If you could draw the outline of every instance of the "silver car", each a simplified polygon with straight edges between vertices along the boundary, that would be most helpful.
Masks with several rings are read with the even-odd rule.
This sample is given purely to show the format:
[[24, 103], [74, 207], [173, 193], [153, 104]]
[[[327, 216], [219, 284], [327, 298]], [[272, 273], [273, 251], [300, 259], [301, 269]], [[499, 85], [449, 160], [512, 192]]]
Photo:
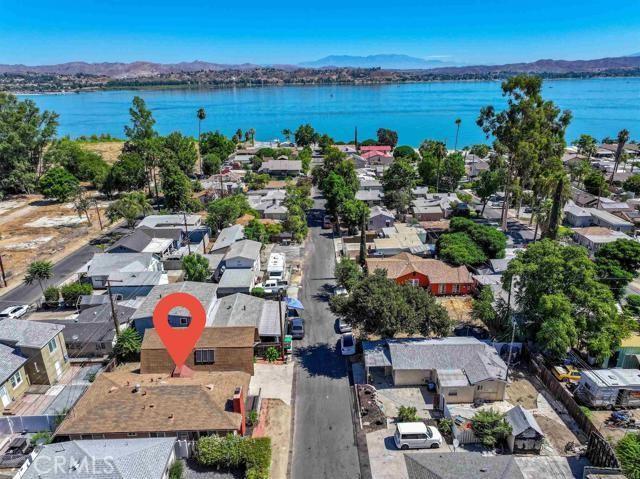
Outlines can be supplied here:
[[18, 305], [16, 306], [12, 306], [5, 309], [0, 313], [0, 320], [5, 319], [16, 319], [21, 317], [28, 312], [29, 306], [27, 305]]

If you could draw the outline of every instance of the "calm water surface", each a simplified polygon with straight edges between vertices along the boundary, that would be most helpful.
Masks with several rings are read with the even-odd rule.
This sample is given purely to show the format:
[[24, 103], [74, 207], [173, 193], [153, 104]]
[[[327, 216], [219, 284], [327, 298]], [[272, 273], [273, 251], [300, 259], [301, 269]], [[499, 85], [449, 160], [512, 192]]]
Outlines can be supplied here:
[[[257, 138], [263, 140], [282, 138], [281, 131], [285, 128], [295, 129], [301, 123], [310, 123], [318, 130], [341, 140], [352, 140], [354, 127], [358, 127], [360, 140], [374, 136], [378, 127], [387, 127], [398, 131], [401, 143], [418, 145], [423, 138], [445, 139], [452, 148], [455, 136], [455, 118], [462, 118], [459, 145], [465, 145], [484, 141], [484, 134], [474, 123], [481, 107], [490, 104], [500, 108], [506, 103], [501, 94], [500, 82], [482, 82], [450, 82], [371, 86], [330, 86], [278, 87], [199, 90], [105, 91], [75, 94], [30, 96], [41, 108], [55, 111], [60, 114], [59, 134], [75, 136], [105, 133], [123, 137], [123, 127], [128, 121], [128, 109], [134, 95], [142, 96], [154, 113], [157, 128], [163, 135], [177, 129], [186, 134], [197, 135], [196, 111], [200, 106], [206, 109], [207, 117], [203, 124], [203, 131], [218, 129], [230, 136], [237, 129], [255, 128]], [[632, 138], [640, 140], [640, 78], [612, 78], [605, 79], [545, 81], [544, 95], [562, 108], [572, 110], [574, 118], [568, 132], [568, 139], [572, 140], [582, 133], [588, 133], [600, 139], [606, 136], [614, 136], [622, 127], [630, 130]]]

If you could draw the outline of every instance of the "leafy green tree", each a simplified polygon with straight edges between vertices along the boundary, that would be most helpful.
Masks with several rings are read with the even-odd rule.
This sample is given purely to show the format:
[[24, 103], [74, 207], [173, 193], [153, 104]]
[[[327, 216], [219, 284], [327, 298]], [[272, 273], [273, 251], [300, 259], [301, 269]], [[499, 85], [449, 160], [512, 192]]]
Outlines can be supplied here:
[[309, 146], [305, 146], [301, 152], [299, 153], [298, 158], [301, 162], [302, 170], [303, 173], [308, 173], [312, 160], [312, 151]]
[[116, 343], [113, 349], [113, 353], [118, 360], [123, 361], [134, 361], [139, 360], [142, 341], [142, 339], [135, 329], [130, 327], [125, 329], [119, 333]]
[[90, 209], [97, 206], [97, 203], [95, 199], [88, 196], [81, 189], [77, 194], [74, 200], [74, 210], [78, 213], [79, 217], [85, 216], [89, 225], [92, 226], [92, 222], [89, 213]]
[[503, 258], [505, 254], [506, 244], [506, 238], [505, 234], [493, 227], [478, 224], [471, 220], [464, 218], [457, 217], [451, 219], [450, 228], [451, 232], [464, 232], [481, 248], [489, 259]]
[[636, 432], [631, 432], [626, 434], [623, 438], [619, 440], [615, 447], [616, 455], [620, 460], [623, 472], [628, 479], [640, 479], [640, 433]]
[[433, 187], [435, 188], [438, 180], [439, 162], [442, 160], [439, 160], [435, 157], [429, 154], [425, 154], [421, 160], [418, 165], [418, 172], [421, 179], [423, 185]]
[[452, 264], [457, 266], [462, 265], [477, 265], [484, 262], [488, 259], [482, 250], [466, 233], [459, 232], [457, 233], [447, 233], [440, 236], [437, 245], [439, 258]]
[[91, 295], [93, 291], [93, 286], [89, 283], [84, 283], [78, 281], [66, 284], [60, 287], [60, 293], [64, 302], [67, 307], [76, 307], [80, 296], [85, 295]]
[[29, 264], [24, 280], [25, 284], [30, 285], [34, 282], [38, 282], [44, 296], [44, 290], [43, 281], [50, 280], [53, 276], [53, 265], [50, 261], [42, 260], [36, 260]]
[[97, 188], [101, 187], [105, 180], [109, 171], [109, 167], [99, 154], [84, 149], [79, 142], [71, 140], [67, 138], [64, 138], [55, 142], [48, 150], [44, 157], [44, 163], [49, 165], [62, 166], [80, 181], [90, 181]]
[[397, 132], [392, 130], [383, 128], [379, 128], [377, 131], [378, 144], [383, 145], [390, 146], [394, 149], [398, 142], [398, 136]]
[[329, 136], [330, 135], [324, 134], [319, 137], [319, 138], [317, 142], [319, 147], [322, 154], [325, 154], [334, 144], [335, 143], [333, 139]]
[[629, 191], [634, 193], [636, 194], [640, 193], [640, 174], [634, 174], [624, 182], [623, 187], [625, 191]]
[[282, 130], [282, 134], [285, 138], [287, 142], [290, 142], [291, 138], [291, 137], [293, 133], [290, 129], [286, 128]]
[[133, 228], [137, 219], [150, 213], [152, 210], [151, 204], [144, 193], [140, 191], [136, 191], [123, 195], [108, 207], [106, 213], [107, 217], [112, 223], [122, 218], [126, 221], [128, 227]]
[[440, 187], [444, 190], [450, 192], [454, 191], [457, 187], [460, 180], [465, 174], [465, 165], [464, 158], [461, 153], [457, 152], [447, 156], [442, 162], [440, 177]]
[[294, 134], [296, 145], [302, 147], [309, 146], [319, 141], [320, 136], [314, 129], [310, 124], [299, 125]]
[[260, 190], [265, 188], [265, 186], [269, 183], [270, 179], [270, 175], [266, 174], [259, 174], [249, 171], [245, 176], [245, 182], [249, 190]]
[[162, 189], [164, 196], [164, 201], [165, 207], [173, 211], [189, 211], [194, 210], [194, 201], [191, 182], [184, 172], [180, 168], [177, 164], [171, 161], [164, 161], [161, 167], [160, 174], [162, 185]]
[[609, 195], [609, 189], [604, 175], [600, 172], [594, 169], [592, 169], [585, 177], [583, 181], [584, 187], [587, 192], [593, 195], [597, 196], [601, 196], [605, 197]]
[[355, 231], [360, 228], [365, 227], [368, 221], [370, 210], [366, 203], [362, 201], [354, 199], [348, 199], [340, 206], [340, 214], [342, 219], [349, 229], [350, 234], [355, 234]]
[[194, 173], [194, 168], [198, 158], [198, 153], [194, 141], [190, 138], [181, 134], [180, 132], [174, 132], [164, 137], [164, 147], [169, 154], [169, 158], [181, 169], [184, 174], [191, 175]]
[[322, 184], [322, 190], [326, 200], [325, 208], [329, 214], [336, 218], [340, 208], [347, 200], [354, 199], [354, 192], [347, 186], [343, 177], [332, 171], [331, 171]]
[[627, 284], [633, 280], [637, 275], [637, 271], [640, 266], [640, 243], [630, 239], [621, 239], [604, 245], [596, 252], [595, 259], [599, 276], [602, 282], [608, 285], [616, 298], [620, 298], [624, 294]]
[[336, 264], [335, 271], [336, 283], [350, 291], [363, 279], [364, 275], [361, 267], [353, 260], [349, 258], [343, 258], [340, 262]]
[[502, 336], [507, 332], [511, 330], [508, 319], [497, 312], [494, 306], [494, 296], [490, 287], [485, 286], [481, 288], [478, 298], [474, 299], [472, 306], [472, 310], [471, 315], [474, 320], [482, 322], [489, 330], [493, 337], [498, 337]]
[[476, 187], [476, 192], [483, 204], [481, 215], [483, 215], [489, 198], [498, 191], [502, 183], [503, 176], [501, 171], [496, 171], [486, 170], [481, 172]]
[[385, 172], [381, 181], [385, 195], [385, 203], [388, 207], [396, 209], [401, 213], [405, 213], [410, 204], [411, 198], [411, 190], [415, 187], [417, 180], [417, 176], [413, 165], [406, 160], [400, 159], [393, 162]]
[[469, 153], [473, 154], [481, 158], [486, 158], [490, 151], [491, 151], [489, 146], [485, 144], [475, 144], [469, 149]]
[[48, 286], [44, 291], [44, 295], [45, 301], [48, 306], [54, 307], [58, 306], [59, 299], [60, 297], [60, 293], [59, 289], [55, 286]]
[[138, 153], [122, 153], [119, 158], [114, 164], [109, 172], [105, 181], [102, 187], [102, 191], [109, 194], [115, 191], [125, 192], [143, 189], [147, 179], [144, 160]]
[[573, 142], [577, 149], [578, 154], [586, 156], [588, 161], [596, 154], [598, 144], [596, 139], [590, 135], [586, 134], [581, 134], [579, 139]]
[[401, 405], [398, 409], [398, 413], [397, 422], [416, 422], [420, 420], [417, 413], [417, 408], [412, 406], [407, 406]]
[[211, 272], [208, 260], [203, 256], [197, 253], [193, 253], [183, 257], [182, 262], [182, 268], [185, 272], [185, 281], [206, 282], [211, 276]]
[[246, 196], [241, 194], [234, 195], [218, 199], [210, 203], [207, 208], [208, 213], [206, 222], [214, 232], [217, 232], [233, 223], [244, 214], [251, 212]]
[[55, 137], [58, 124], [58, 114], [46, 110], [41, 112], [34, 101], [27, 99], [20, 101], [12, 94], [0, 92], [0, 197], [10, 193], [32, 193], [36, 188], [39, 177], [43, 170], [43, 153], [46, 147]]
[[245, 237], [250, 240], [258, 241], [264, 244], [269, 241], [269, 236], [266, 228], [264, 224], [257, 219], [252, 219], [247, 225], [244, 230]]
[[308, 227], [304, 211], [299, 205], [293, 205], [288, 208], [287, 215], [284, 222], [284, 229], [292, 234], [294, 241], [302, 243], [306, 237], [308, 232]]
[[203, 158], [201, 152], [201, 127], [202, 121], [206, 120], [206, 113], [205, 109], [201, 107], [197, 110], [196, 114], [198, 121], [198, 155], [200, 159], [200, 169], [204, 174]]
[[409, 284], [400, 285], [400, 292], [405, 302], [413, 314], [406, 319], [404, 328], [405, 332], [413, 334], [416, 328], [420, 334], [426, 337], [434, 335], [440, 337], [446, 337], [451, 334], [453, 327], [453, 323], [448, 314], [445, 308], [435, 301], [435, 298], [425, 289], [416, 287]]
[[330, 147], [324, 155], [322, 166], [316, 166], [312, 172], [313, 178], [313, 183], [317, 185], [322, 189], [322, 185], [325, 179], [330, 173], [336, 169], [337, 165], [347, 158], [346, 154], [334, 147]]
[[404, 159], [410, 162], [415, 164], [419, 163], [421, 159], [420, 155], [416, 152], [414, 148], [410, 146], [405, 145], [401, 146], [395, 148], [393, 152], [394, 159]]
[[216, 131], [217, 132], [206, 132], [201, 135], [201, 154], [206, 155], [212, 153], [216, 154], [223, 162], [234, 152], [236, 148], [235, 144], [220, 132]]
[[421, 154], [423, 158], [428, 156], [434, 158], [438, 162], [443, 160], [448, 155], [446, 146], [443, 142], [435, 140], [424, 140], [421, 145], [419, 149]]
[[572, 306], [570, 301], [562, 294], [541, 295], [538, 308], [539, 314], [545, 318], [536, 336], [536, 340], [552, 359], [559, 362], [565, 358], [568, 350], [576, 344], [578, 338], [575, 323], [572, 317]]
[[625, 307], [628, 312], [637, 318], [640, 317], [640, 294], [631, 294], [625, 297], [626, 304]]
[[40, 192], [47, 198], [51, 198], [61, 202], [65, 202], [77, 194], [80, 188], [78, 179], [62, 167], [54, 167], [49, 170], [40, 178], [39, 185]]
[[313, 201], [310, 196], [310, 188], [304, 185], [288, 185], [286, 188], [286, 194], [283, 203], [287, 208], [292, 208], [297, 207], [304, 212], [306, 212], [311, 209], [313, 205]]
[[473, 431], [483, 445], [487, 447], [493, 448], [506, 439], [507, 436], [512, 433], [512, 428], [506, 420], [505, 415], [493, 409], [477, 411], [471, 420]]
[[202, 173], [208, 176], [220, 173], [222, 164], [220, 157], [214, 153], [209, 153], [209, 154], [202, 156]]
[[156, 136], [157, 134], [154, 129], [155, 121], [151, 112], [147, 107], [145, 101], [140, 97], [136, 95], [133, 99], [131, 108], [129, 110], [131, 122], [131, 126], [125, 126], [124, 128], [125, 134], [130, 142], [138, 142], [150, 139]]

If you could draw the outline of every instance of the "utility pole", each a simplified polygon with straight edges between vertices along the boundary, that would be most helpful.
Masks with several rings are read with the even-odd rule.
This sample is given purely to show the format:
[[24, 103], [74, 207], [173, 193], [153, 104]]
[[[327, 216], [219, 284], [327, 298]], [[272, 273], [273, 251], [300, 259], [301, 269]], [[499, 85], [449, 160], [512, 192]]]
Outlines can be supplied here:
[[99, 210], [97, 200], [94, 204], [98, 220], [101, 231], [103, 230], [103, 224], [101, 218], [100, 212]]
[[512, 327], [512, 331], [510, 344], [507, 365], [505, 380], [508, 382], [508, 376], [510, 367], [510, 363], [512, 355], [513, 344], [515, 337], [515, 322], [512, 317], [511, 310], [511, 299], [513, 280], [513, 276], [512, 276], [509, 284], [508, 299], [507, 310], [508, 318], [510, 322]]
[[188, 252], [189, 256], [191, 253], [190, 244], [190, 240], [187, 222], [186, 212], [184, 210], [182, 213], [183, 215], [185, 231], [187, 239], [187, 244]]
[[3, 287], [7, 287], [8, 285], [6, 278], [5, 272], [2, 260], [2, 256], [0, 253], [0, 272], [2, 280]]
[[106, 282], [107, 286], [107, 290], [109, 297], [112, 315], [112, 319], [114, 324], [116, 337], [119, 337], [120, 333], [119, 328], [119, 323], [116, 312], [113, 298], [111, 288], [111, 282], [122, 282], [122, 280], [113, 280], [107, 279]]
[[278, 290], [278, 308], [280, 325], [281, 335], [281, 349], [282, 359], [284, 363], [285, 357], [285, 350], [284, 329], [284, 325], [282, 313], [282, 291]]

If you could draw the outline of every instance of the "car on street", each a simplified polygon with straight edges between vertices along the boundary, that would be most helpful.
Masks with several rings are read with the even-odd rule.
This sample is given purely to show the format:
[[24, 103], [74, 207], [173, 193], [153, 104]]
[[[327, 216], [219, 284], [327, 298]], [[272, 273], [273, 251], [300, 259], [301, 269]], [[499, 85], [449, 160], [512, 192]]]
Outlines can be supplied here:
[[27, 305], [18, 305], [16, 306], [12, 306], [7, 308], [0, 312], [0, 320], [5, 319], [16, 319], [21, 317], [28, 312], [29, 306]]
[[303, 318], [299, 317], [295, 317], [290, 320], [289, 327], [289, 332], [293, 340], [294, 339], [303, 339], [305, 333], [304, 326], [304, 322]]
[[341, 353], [343, 356], [347, 356], [354, 355], [356, 351], [356, 342], [355, 338], [351, 332], [348, 332], [341, 335], [340, 341]]
[[264, 290], [264, 295], [276, 295], [279, 293], [285, 292], [287, 287], [287, 281], [280, 281], [273, 279], [269, 279], [262, 283], [255, 284], [255, 288], [260, 288]]
[[394, 442], [397, 448], [402, 450], [413, 449], [425, 449], [429, 448], [434, 449], [441, 447], [443, 439], [436, 427], [428, 426], [422, 422], [410, 422], [408, 423], [397, 423], [394, 438]]

